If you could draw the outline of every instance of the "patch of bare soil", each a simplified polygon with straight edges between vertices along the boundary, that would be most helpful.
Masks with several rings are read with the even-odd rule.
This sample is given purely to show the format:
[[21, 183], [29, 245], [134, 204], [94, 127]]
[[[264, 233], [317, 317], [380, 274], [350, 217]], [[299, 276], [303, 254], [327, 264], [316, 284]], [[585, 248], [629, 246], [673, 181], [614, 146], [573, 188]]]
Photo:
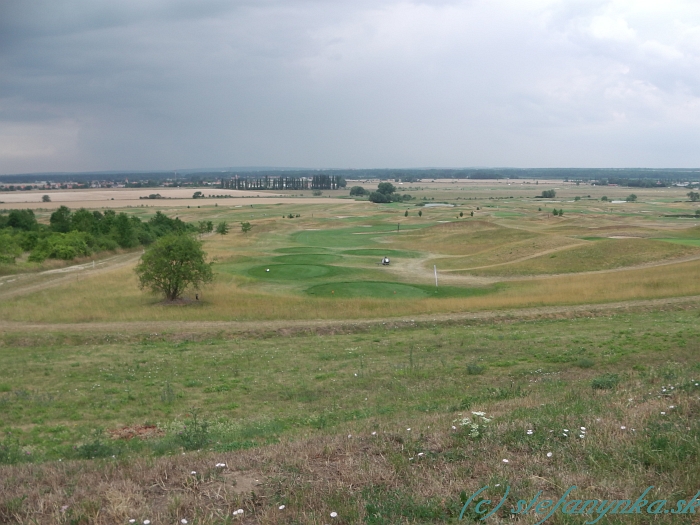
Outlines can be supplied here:
[[154, 425], [134, 425], [116, 429], [112, 429], [107, 431], [111, 438], [116, 440], [117, 439], [129, 440], [134, 438], [147, 439], [165, 436], [165, 432]]
[[158, 303], [163, 306], [185, 306], [198, 303], [198, 301], [187, 298], [182, 297], [172, 300], [165, 300]]

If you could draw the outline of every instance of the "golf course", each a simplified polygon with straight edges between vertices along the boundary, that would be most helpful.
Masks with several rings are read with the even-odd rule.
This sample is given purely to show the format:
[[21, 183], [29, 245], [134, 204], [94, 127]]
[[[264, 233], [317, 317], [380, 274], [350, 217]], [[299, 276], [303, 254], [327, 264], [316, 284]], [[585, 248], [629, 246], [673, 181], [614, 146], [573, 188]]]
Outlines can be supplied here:
[[[108, 207], [148, 224], [159, 213], [188, 225], [226, 224], [226, 228], [191, 230], [212, 272], [211, 282], [186, 289], [175, 302], [141, 287], [136, 267], [153, 244], [96, 251], [73, 259], [35, 261], [26, 252], [0, 268], [0, 523], [136, 523], [387, 524], [454, 523], [481, 519], [473, 505], [488, 500], [507, 502], [489, 518], [494, 523], [538, 523], [543, 513], [515, 511], [538, 494], [554, 500], [576, 485], [568, 500], [635, 500], [649, 485], [648, 501], [668, 500], [660, 513], [607, 514], [598, 523], [697, 523], [697, 514], [663, 512], [691, 499], [700, 487], [700, 212], [683, 187], [639, 188], [614, 187], [549, 180], [397, 181], [395, 192], [412, 198], [383, 204], [349, 196], [351, 184], [375, 190], [377, 181], [358, 181], [316, 196], [300, 191], [256, 191], [254, 202], [241, 191], [227, 199], [176, 199]], [[557, 512], [547, 520], [553, 524], [583, 523], [598, 516]], [[39, 224], [55, 224], [54, 207], [32, 209]], [[93, 200], [85, 200], [88, 211], [106, 211]], [[488, 484], [488, 491], [470, 501], [469, 497]], [[556, 197], [541, 197], [550, 188]]]

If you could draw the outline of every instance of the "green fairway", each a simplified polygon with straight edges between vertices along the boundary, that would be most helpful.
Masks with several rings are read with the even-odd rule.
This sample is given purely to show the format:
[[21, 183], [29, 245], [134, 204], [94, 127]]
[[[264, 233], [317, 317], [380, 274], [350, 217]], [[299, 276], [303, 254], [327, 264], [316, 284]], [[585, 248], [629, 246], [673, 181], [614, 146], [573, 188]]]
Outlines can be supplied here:
[[322, 247], [299, 246], [297, 247], [292, 247], [280, 248], [275, 250], [276, 253], [291, 254], [305, 254], [310, 253], [325, 252], [330, 251]]
[[[377, 238], [381, 238], [387, 236], [397, 236], [396, 224], [379, 223], [381, 224], [369, 224], [350, 228], [307, 230], [300, 231], [292, 235], [292, 239], [296, 242], [300, 244], [330, 248], [362, 248], [368, 245], [376, 244]], [[429, 226], [430, 222], [423, 225], [419, 225], [403, 226], [401, 231], [420, 229]]]
[[419, 253], [410, 251], [373, 248], [371, 249], [360, 249], [346, 250], [340, 253], [345, 255], [360, 256], [373, 256], [380, 257], [386, 256], [392, 258], [415, 258], [420, 257]]
[[248, 275], [261, 279], [291, 281], [335, 276], [343, 270], [332, 266], [320, 265], [290, 264], [271, 264], [266, 266], [258, 266], [248, 270]]
[[306, 265], [310, 264], [314, 265], [319, 264], [333, 263], [342, 260], [342, 257], [331, 254], [326, 254], [310, 253], [308, 254], [294, 254], [278, 256], [273, 259], [274, 263], [282, 264]]
[[665, 238], [660, 239], [655, 239], [657, 240], [669, 242], [676, 244], [691, 246], [696, 246], [700, 247], [700, 239], [683, 239]]

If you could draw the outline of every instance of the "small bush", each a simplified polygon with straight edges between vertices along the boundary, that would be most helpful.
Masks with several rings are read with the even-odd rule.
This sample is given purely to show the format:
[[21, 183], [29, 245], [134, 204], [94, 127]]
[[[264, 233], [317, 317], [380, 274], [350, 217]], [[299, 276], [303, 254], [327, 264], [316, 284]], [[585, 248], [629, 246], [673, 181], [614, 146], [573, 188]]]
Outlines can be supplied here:
[[107, 457], [118, 454], [118, 450], [112, 444], [104, 442], [102, 438], [102, 430], [95, 430], [93, 434], [93, 439], [89, 442], [82, 444], [76, 448], [76, 453], [79, 458], [84, 459], [90, 459]]
[[199, 419], [197, 410], [192, 410], [192, 420], [186, 421], [183, 430], [177, 434], [177, 440], [182, 447], [186, 450], [198, 450], [204, 448], [210, 441], [209, 422]]
[[11, 435], [7, 435], [4, 440], [0, 442], [0, 464], [13, 464], [18, 462], [21, 460], [22, 456], [18, 438]]
[[480, 375], [484, 373], [485, 371], [485, 366], [474, 363], [472, 363], [467, 365], [466, 369], [468, 375]]
[[591, 368], [595, 365], [594, 361], [588, 358], [581, 358], [576, 362], [576, 366], [580, 367], [581, 368]]
[[169, 405], [173, 403], [177, 397], [169, 381], [167, 380], [161, 393], [161, 402], [167, 405]]
[[619, 376], [616, 374], [604, 374], [596, 378], [591, 381], [591, 385], [593, 389], [607, 390], [611, 390], [615, 388], [619, 383]]

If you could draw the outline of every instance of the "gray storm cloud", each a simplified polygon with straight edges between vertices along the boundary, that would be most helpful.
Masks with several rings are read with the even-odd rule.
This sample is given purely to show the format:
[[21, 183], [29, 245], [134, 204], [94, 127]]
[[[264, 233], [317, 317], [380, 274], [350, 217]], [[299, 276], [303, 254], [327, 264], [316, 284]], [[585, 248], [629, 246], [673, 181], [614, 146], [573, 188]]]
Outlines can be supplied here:
[[36, 1], [6, 0], [0, 4], [0, 173], [76, 170], [147, 169], [252, 165], [326, 167], [506, 166], [597, 166], [698, 167], [700, 160], [700, 5], [694, 2], [606, 1], [449, 1], [437, 2], [284, 0], [254, 1]]

